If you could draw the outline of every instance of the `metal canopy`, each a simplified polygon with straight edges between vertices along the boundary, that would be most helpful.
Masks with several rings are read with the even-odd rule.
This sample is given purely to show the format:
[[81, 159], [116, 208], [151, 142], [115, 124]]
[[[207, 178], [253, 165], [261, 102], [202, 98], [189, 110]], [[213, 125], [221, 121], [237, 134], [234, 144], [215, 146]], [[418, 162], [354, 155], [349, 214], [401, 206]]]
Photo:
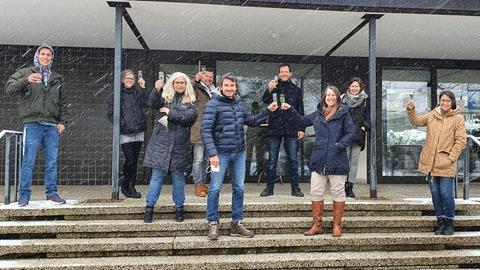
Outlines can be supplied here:
[[[317, 10], [278, 8], [233, 5], [235, 1], [221, 1], [229, 5], [197, 4], [204, 1], [190, 1], [197, 3], [148, 1], [130, 1], [131, 8], [127, 11], [150, 50], [170, 50], [292, 55], [307, 55], [322, 56], [360, 23], [367, 11], [354, 11], [347, 9], [327, 10], [326, 5]], [[3, 0], [0, 15], [3, 20], [0, 26], [0, 44], [27, 45], [37, 45], [44, 42], [57, 46], [113, 48], [113, 41], [114, 32], [111, 26], [111, 8], [106, 5], [104, 0]], [[476, 16], [441, 15], [393, 13], [397, 9], [390, 7], [382, 18], [382, 23], [377, 26], [377, 57], [480, 60], [480, 33], [478, 29], [480, 18]], [[368, 56], [368, 29], [362, 28], [357, 34], [335, 51], [334, 56]], [[129, 49], [143, 49], [133, 31], [124, 31], [123, 47]], [[452, 14], [455, 10], [452, 1], [444, 1], [438, 9]], [[399, 5], [405, 1], [360, 1], [361, 3], [386, 2]], [[240, 1], [248, 4], [270, 2], [279, 6], [278, 1]], [[36, 25], [49, 25], [40, 31], [29, 30]], [[432, 9], [434, 1], [417, 1]], [[327, 5], [329, 1], [298, 1], [321, 3]], [[465, 13], [464, 9], [456, 8], [456, 14]], [[417, 4], [417, 11], [428, 11]], [[347, 3], [353, 2], [344, 0], [334, 2]]]

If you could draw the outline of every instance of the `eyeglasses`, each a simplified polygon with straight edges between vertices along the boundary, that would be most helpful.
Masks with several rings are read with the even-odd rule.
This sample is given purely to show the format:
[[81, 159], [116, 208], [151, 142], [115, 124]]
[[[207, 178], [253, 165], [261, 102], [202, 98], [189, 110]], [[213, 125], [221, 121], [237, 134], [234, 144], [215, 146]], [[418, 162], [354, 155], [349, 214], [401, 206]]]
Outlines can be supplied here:
[[175, 81], [174, 84], [177, 85], [186, 85], [186, 82], [184, 81]]
[[132, 81], [136, 79], [134, 78], [124, 78], [125, 81], [130, 80], [128, 81]]

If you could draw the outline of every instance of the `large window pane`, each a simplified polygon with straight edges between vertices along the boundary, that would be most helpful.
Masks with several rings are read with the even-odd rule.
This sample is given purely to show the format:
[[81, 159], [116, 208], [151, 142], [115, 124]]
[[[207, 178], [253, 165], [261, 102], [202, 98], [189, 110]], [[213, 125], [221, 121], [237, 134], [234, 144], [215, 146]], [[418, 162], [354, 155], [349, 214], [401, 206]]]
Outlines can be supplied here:
[[[268, 86], [268, 81], [274, 78], [278, 73], [277, 69], [280, 63], [250, 62], [222, 61], [217, 61], [217, 82], [222, 75], [228, 72], [234, 73], [239, 82], [240, 89], [239, 93], [247, 105], [248, 109], [255, 112], [255, 107], [258, 103], [260, 109], [266, 108], [261, 99]], [[311, 64], [291, 64], [293, 73], [292, 82], [299, 86], [303, 91], [304, 108], [306, 114], [314, 111], [320, 99], [321, 93], [320, 66]], [[258, 174], [266, 168], [266, 162], [268, 159], [268, 152], [265, 135], [266, 128], [247, 128], [247, 173], [250, 168], [250, 175]], [[312, 136], [314, 133], [312, 128], [306, 129], [306, 137], [304, 140], [304, 174], [308, 174], [308, 159], [311, 154], [311, 150], [314, 139]], [[279, 175], [285, 175], [285, 154], [282, 146], [277, 167]], [[301, 162], [301, 151], [299, 151], [299, 166]], [[263, 162], [256, 162], [262, 158]]]
[[429, 71], [407, 70], [383, 70], [382, 77], [382, 112], [383, 130], [382, 135], [383, 143], [382, 147], [383, 161], [383, 176], [410, 176], [419, 175], [417, 171], [418, 161], [421, 148], [426, 136], [425, 127], [415, 128], [409, 124], [405, 110], [405, 104], [410, 98], [415, 101], [416, 110], [419, 115], [427, 113], [430, 109], [430, 89], [427, 85], [430, 75]]

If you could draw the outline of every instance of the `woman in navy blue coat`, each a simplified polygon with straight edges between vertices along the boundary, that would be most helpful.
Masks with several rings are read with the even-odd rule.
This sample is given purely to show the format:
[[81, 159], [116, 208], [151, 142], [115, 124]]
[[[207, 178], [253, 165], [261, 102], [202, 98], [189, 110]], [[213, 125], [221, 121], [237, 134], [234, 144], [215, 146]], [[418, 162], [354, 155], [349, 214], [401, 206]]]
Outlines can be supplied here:
[[331, 191], [333, 198], [334, 217], [333, 218], [333, 236], [338, 237], [342, 235], [341, 222], [343, 216], [345, 204], [345, 191], [344, 187], [345, 179], [349, 172], [349, 164], [347, 154], [347, 147], [352, 143], [355, 133], [354, 126], [349, 111], [349, 107], [341, 103], [340, 94], [337, 88], [333, 86], [329, 86], [325, 90], [321, 100], [316, 111], [303, 117], [287, 104], [282, 104], [282, 109], [291, 111], [300, 123], [301, 121], [305, 127], [313, 126], [316, 137], [310, 160], [312, 209], [313, 215], [313, 226], [303, 234], [308, 236], [323, 233], [322, 225], [322, 221], [324, 194], [326, 188], [327, 182], [330, 182]]

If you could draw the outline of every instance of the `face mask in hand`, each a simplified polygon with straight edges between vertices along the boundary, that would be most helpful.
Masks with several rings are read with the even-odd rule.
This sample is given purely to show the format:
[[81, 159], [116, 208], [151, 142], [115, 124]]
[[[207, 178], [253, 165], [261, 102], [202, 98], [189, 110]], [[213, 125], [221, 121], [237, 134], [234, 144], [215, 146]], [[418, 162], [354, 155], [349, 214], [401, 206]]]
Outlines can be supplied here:
[[166, 115], [162, 117], [158, 120], [159, 123], [166, 127], [168, 127], [168, 120]]

